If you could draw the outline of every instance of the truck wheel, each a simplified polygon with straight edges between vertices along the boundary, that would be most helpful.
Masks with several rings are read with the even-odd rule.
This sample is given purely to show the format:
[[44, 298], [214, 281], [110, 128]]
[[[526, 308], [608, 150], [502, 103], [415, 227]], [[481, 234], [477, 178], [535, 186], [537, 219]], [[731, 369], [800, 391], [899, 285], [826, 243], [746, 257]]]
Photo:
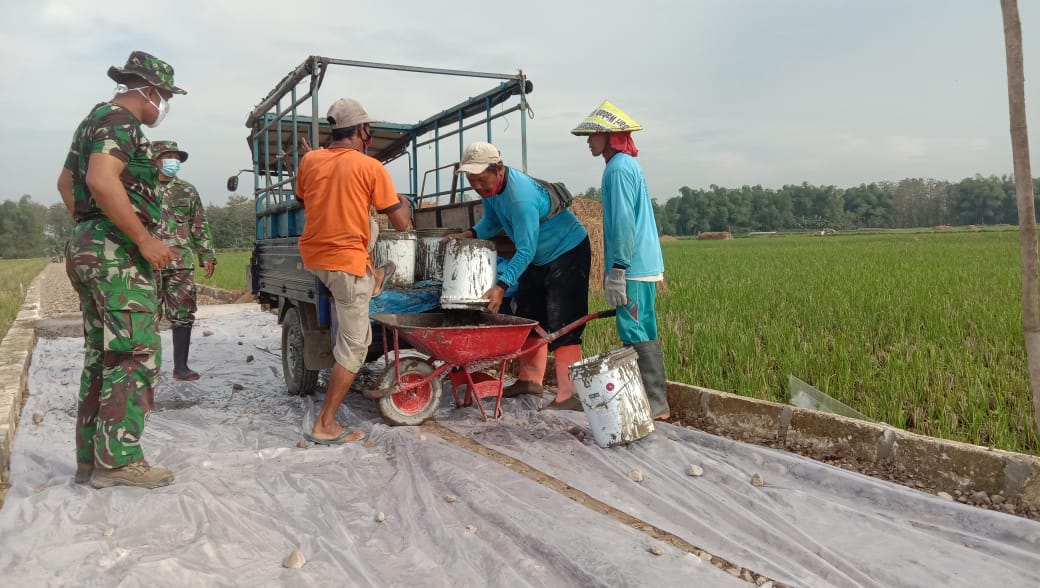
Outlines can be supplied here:
[[[379, 412], [388, 424], [413, 426], [421, 424], [435, 414], [440, 405], [442, 394], [442, 380], [438, 378], [425, 384], [407, 391], [388, 395], [377, 401]], [[434, 366], [426, 360], [416, 357], [401, 357], [400, 362], [401, 384], [421, 381], [435, 371]], [[386, 367], [380, 380], [380, 388], [393, 388], [395, 384], [395, 366], [391, 364]]]
[[282, 361], [283, 373], [289, 395], [295, 396], [308, 394], [312, 392], [318, 381], [319, 371], [306, 369], [304, 361], [304, 332], [301, 315], [297, 308], [293, 307], [286, 310], [282, 326]]

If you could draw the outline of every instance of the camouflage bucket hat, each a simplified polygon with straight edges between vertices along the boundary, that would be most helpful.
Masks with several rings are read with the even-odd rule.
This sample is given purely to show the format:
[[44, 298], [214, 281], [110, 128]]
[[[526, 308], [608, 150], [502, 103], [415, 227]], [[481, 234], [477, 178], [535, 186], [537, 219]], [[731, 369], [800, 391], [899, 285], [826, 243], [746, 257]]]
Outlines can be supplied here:
[[174, 85], [174, 69], [167, 63], [143, 51], [134, 51], [130, 55], [124, 67], [111, 66], [108, 71], [108, 77], [119, 83], [126, 83], [128, 78], [135, 77], [142, 79], [148, 84], [176, 94], [187, 94], [184, 90]]
[[176, 153], [178, 158], [181, 162], [185, 162], [188, 158], [188, 153], [179, 149], [177, 144], [175, 141], [165, 140], [159, 141], [152, 141], [151, 146], [152, 152], [157, 159], [160, 156], [164, 153], [172, 152]]

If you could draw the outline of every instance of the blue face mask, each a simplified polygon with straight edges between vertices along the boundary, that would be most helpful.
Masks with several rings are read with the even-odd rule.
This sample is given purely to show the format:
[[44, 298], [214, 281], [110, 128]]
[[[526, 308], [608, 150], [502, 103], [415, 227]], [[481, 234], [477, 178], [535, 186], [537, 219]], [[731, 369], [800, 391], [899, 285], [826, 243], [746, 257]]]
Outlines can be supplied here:
[[181, 166], [181, 160], [174, 158], [172, 159], [161, 159], [162, 166], [161, 169], [162, 173], [170, 177], [176, 176]]

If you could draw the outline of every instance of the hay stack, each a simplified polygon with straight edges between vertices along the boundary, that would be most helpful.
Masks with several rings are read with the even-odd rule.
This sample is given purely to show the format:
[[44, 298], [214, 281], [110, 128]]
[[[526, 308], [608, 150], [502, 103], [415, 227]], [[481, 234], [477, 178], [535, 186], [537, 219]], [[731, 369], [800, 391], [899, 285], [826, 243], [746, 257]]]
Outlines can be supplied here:
[[732, 234], [726, 230], [721, 232], [702, 232], [697, 235], [697, 240], [732, 240], [733, 238]]
[[591, 248], [590, 291], [601, 292], [603, 287], [604, 271], [603, 240], [603, 223], [602, 206], [600, 201], [584, 198], [577, 198], [572, 201], [570, 208], [588, 231]]

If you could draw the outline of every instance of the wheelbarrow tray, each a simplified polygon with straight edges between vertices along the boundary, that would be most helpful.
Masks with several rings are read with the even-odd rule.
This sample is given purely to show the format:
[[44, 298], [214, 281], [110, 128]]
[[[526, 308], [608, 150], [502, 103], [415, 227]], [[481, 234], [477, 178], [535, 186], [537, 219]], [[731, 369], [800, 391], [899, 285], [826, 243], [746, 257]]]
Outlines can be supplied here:
[[370, 318], [394, 330], [415, 349], [435, 359], [460, 366], [475, 362], [517, 353], [539, 322], [514, 316], [476, 311], [458, 311], [447, 313], [421, 313], [373, 314]]

